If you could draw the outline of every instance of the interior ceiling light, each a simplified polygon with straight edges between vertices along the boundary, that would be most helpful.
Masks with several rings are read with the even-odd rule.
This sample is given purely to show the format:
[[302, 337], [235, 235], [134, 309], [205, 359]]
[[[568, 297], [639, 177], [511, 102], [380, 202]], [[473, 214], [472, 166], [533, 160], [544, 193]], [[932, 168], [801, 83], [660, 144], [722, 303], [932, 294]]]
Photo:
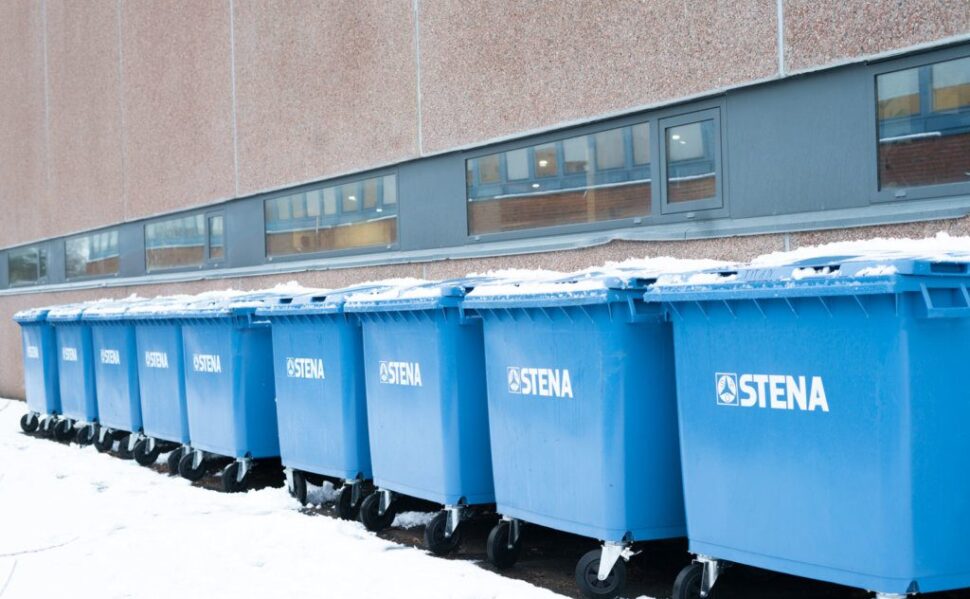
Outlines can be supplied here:
[[538, 164], [540, 167], [544, 167], [548, 166], [548, 161], [544, 159], [540, 160], [539, 160]]

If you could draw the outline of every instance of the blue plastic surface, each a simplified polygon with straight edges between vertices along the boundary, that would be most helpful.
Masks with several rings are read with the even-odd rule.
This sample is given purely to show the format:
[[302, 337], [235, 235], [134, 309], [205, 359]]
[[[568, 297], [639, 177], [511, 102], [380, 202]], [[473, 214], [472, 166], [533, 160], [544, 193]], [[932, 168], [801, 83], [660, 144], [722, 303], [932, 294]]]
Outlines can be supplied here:
[[21, 327], [26, 401], [30, 410], [43, 415], [59, 414], [61, 410], [60, 393], [57, 366], [57, 342], [53, 327], [47, 321], [48, 308], [37, 308], [16, 313], [13, 318]]
[[138, 361], [138, 376], [144, 433], [149, 437], [189, 445], [190, 439], [185, 388], [185, 375], [181, 324], [172, 314], [172, 308], [182, 305], [186, 300], [182, 298], [164, 298], [142, 306], [135, 307], [126, 312], [125, 317], [134, 328]]
[[494, 503], [481, 320], [466, 318], [459, 309], [465, 292], [474, 282], [448, 282], [425, 289], [430, 292], [424, 297], [394, 298], [373, 298], [353, 296], [344, 309], [360, 314], [363, 330], [363, 351], [372, 465], [375, 486], [450, 506], [463, 501], [469, 505]]
[[97, 395], [99, 421], [101, 425], [112, 429], [138, 433], [143, 429], [138, 373], [138, 353], [136, 348], [134, 326], [123, 318], [127, 308], [142, 300], [120, 300], [116, 302], [102, 303], [84, 310], [81, 321], [90, 328], [94, 362], [94, 370]]
[[965, 400], [965, 369], [970, 357], [970, 281], [966, 263], [899, 259], [887, 265], [834, 259], [827, 263], [742, 271], [711, 283], [657, 288], [647, 294], [648, 301], [665, 302], [673, 317], [686, 510], [691, 551], [721, 559], [885, 593], [931, 592], [970, 586], [970, 564], [962, 548], [970, 527], [970, 478], [963, 475], [970, 466], [970, 436], [966, 432], [970, 403]]
[[280, 454], [284, 466], [313, 473], [345, 479], [368, 479], [372, 476], [365, 393], [361, 328], [357, 317], [343, 311], [345, 296], [361, 288], [352, 288], [344, 290], [311, 292], [294, 297], [280, 298], [257, 311], [257, 316], [269, 318], [272, 325], [277, 413], [280, 438]]
[[90, 304], [72, 304], [53, 308], [48, 312], [47, 321], [53, 324], [57, 343], [57, 364], [62, 415], [83, 422], [98, 422], [98, 412], [91, 333], [90, 327], [80, 321], [84, 310]]
[[256, 317], [254, 313], [257, 306], [274, 295], [262, 293], [227, 299], [205, 299], [190, 305], [178, 315], [182, 328], [186, 398], [190, 436], [193, 447], [220, 455], [237, 458], [248, 457], [256, 458], [279, 457], [279, 446], [274, 385], [271, 332], [268, 320]]
[[646, 307], [642, 300], [643, 287], [637, 282], [600, 278], [601, 287], [573, 290], [571, 284], [545, 285], [563, 290], [469, 297], [464, 307], [475, 310], [483, 317], [490, 429], [497, 509], [502, 515], [606, 541], [647, 540], [685, 536], [674, 386], [672, 332], [658, 306]]

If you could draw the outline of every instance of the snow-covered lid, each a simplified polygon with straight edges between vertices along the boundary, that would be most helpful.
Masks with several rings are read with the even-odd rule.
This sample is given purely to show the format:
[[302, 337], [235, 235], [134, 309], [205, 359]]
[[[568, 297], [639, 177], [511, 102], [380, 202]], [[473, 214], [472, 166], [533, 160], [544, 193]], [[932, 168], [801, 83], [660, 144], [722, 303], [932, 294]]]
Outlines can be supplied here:
[[313, 290], [293, 281], [270, 288], [251, 291], [226, 290], [203, 293], [196, 296], [192, 301], [167, 308], [163, 305], [162, 310], [170, 310], [165, 313], [172, 317], [199, 318], [214, 318], [252, 314], [259, 308], [282, 297], [304, 294]]
[[466, 295], [480, 285], [497, 280], [487, 275], [474, 276], [437, 281], [427, 281], [416, 279], [405, 279], [384, 287], [351, 294], [346, 298], [344, 309], [348, 312], [370, 312], [416, 310], [424, 310], [456, 306], [460, 304]]
[[177, 313], [193, 302], [198, 301], [200, 296], [181, 294], [180, 295], [158, 296], [147, 301], [131, 305], [124, 314], [124, 319], [137, 320], [171, 319]]
[[38, 307], [21, 310], [15, 313], [12, 320], [21, 324], [28, 323], [45, 322], [47, 319], [47, 313], [53, 308], [49, 306], [47, 307]]
[[80, 321], [85, 310], [100, 304], [110, 303], [117, 300], [109, 299], [99, 299], [90, 301], [67, 304], [55, 306], [48, 311], [47, 318], [48, 322], [59, 322], [59, 323]]
[[89, 321], [104, 321], [121, 320], [129, 309], [133, 306], [147, 302], [147, 298], [138, 297], [136, 294], [125, 298], [113, 301], [99, 302], [85, 309], [82, 315], [82, 320]]
[[264, 317], [270, 317], [297, 314], [330, 314], [343, 312], [349, 299], [353, 297], [388, 297], [384, 294], [392, 294], [396, 297], [400, 290], [423, 284], [423, 280], [406, 278], [367, 282], [333, 290], [319, 289], [298, 295], [281, 297], [265, 304], [257, 310], [256, 315]]

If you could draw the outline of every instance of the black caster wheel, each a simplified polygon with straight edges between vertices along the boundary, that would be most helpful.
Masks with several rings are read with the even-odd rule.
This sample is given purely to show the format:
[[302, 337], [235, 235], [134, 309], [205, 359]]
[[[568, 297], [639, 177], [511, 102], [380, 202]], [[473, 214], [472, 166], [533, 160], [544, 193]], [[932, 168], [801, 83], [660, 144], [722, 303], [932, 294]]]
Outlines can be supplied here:
[[69, 442], [74, 439], [76, 432], [74, 428], [74, 422], [69, 419], [61, 419], [53, 426], [53, 436], [55, 440], [63, 442]]
[[521, 535], [510, 548], [509, 542], [512, 526], [509, 521], [502, 520], [492, 529], [488, 537], [486, 549], [489, 562], [496, 568], [500, 570], [512, 567], [518, 561], [522, 548]]
[[38, 434], [44, 437], [52, 437], [55, 421], [53, 417], [47, 417], [42, 419], [39, 426]]
[[223, 468], [222, 473], [222, 490], [226, 493], [237, 493], [245, 491], [248, 483], [248, 473], [242, 480], [238, 480], [239, 469], [243, 466], [238, 461], [234, 461]]
[[441, 511], [434, 516], [425, 528], [424, 537], [425, 547], [431, 552], [436, 555], [443, 556], [455, 552], [458, 548], [461, 542], [461, 529], [460, 525], [456, 529], [451, 536], [446, 536], [447, 523], [448, 515], [447, 511]]
[[168, 468], [168, 473], [170, 477], [179, 474], [179, 463], [183, 454], [183, 447], [179, 447], [169, 453], [166, 460]]
[[146, 438], [142, 438], [136, 443], [132, 453], [135, 460], [139, 465], [148, 467], [154, 464], [157, 460], [161, 452], [161, 447], [157, 442], [153, 444], [153, 447], [149, 450], [150, 441]]
[[344, 486], [338, 493], [337, 499], [335, 505], [336, 511], [338, 518], [345, 520], [353, 520], [358, 518], [362, 503], [359, 499], [356, 504], [352, 504], [353, 489], [348, 486]]
[[[681, 570], [674, 582], [672, 593], [672, 599], [701, 599], [701, 586], [703, 574], [703, 564], [695, 562]], [[707, 599], [716, 599], [716, 589], [711, 589], [707, 596]]]
[[295, 498], [303, 506], [307, 506], [307, 478], [303, 472], [293, 469], [291, 476], [292, 483], [288, 486], [288, 490], [291, 496]]
[[118, 438], [119, 445], [118, 454], [121, 459], [129, 460], [133, 459], [133, 451], [129, 447], [131, 435], [127, 433], [125, 433]]
[[600, 548], [588, 552], [577, 563], [575, 574], [576, 582], [583, 596], [592, 599], [615, 598], [622, 592], [626, 579], [626, 563], [621, 559], [617, 561], [606, 580], [599, 580], [598, 575], [601, 552]]
[[367, 530], [374, 532], [378, 532], [384, 530], [392, 524], [397, 511], [396, 503], [392, 501], [383, 515], [379, 515], [380, 499], [380, 492], [374, 492], [367, 497], [361, 502], [360, 509], [359, 518]]
[[20, 425], [23, 432], [30, 434], [36, 432], [39, 426], [39, 420], [36, 414], [28, 413], [22, 416], [20, 420]]
[[202, 479], [206, 472], [206, 466], [204, 458], [197, 467], [193, 468], [193, 460], [194, 452], [189, 452], [182, 455], [178, 463], [178, 473], [184, 478], [192, 482], [196, 482]]
[[95, 425], [91, 424], [83, 427], [77, 431], [74, 440], [79, 446], [86, 446], [92, 444], [96, 438], [97, 432]]
[[101, 429], [96, 428], [95, 431], [94, 444], [97, 451], [104, 453], [110, 451], [114, 443], [114, 437], [110, 430], [104, 433], [102, 439]]

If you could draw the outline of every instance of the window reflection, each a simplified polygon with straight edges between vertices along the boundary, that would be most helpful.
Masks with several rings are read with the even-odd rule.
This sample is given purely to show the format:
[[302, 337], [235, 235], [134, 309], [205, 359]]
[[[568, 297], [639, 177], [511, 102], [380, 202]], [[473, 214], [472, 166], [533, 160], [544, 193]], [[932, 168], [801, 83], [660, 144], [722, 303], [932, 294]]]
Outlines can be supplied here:
[[8, 280], [10, 285], [19, 285], [43, 282], [47, 276], [48, 253], [46, 246], [29, 246], [29, 247], [13, 249], [7, 252], [8, 268]]
[[65, 242], [65, 269], [67, 278], [74, 278], [98, 275], [111, 275], [119, 272], [119, 233], [117, 229], [69, 238]]
[[703, 121], [670, 127], [666, 129], [665, 141], [666, 145], [667, 203], [674, 203], [716, 198], [715, 128], [713, 119]]
[[203, 264], [205, 259], [206, 232], [204, 215], [198, 214], [147, 224], [145, 228], [146, 246], [146, 265], [148, 271], [163, 269], [196, 266]]

